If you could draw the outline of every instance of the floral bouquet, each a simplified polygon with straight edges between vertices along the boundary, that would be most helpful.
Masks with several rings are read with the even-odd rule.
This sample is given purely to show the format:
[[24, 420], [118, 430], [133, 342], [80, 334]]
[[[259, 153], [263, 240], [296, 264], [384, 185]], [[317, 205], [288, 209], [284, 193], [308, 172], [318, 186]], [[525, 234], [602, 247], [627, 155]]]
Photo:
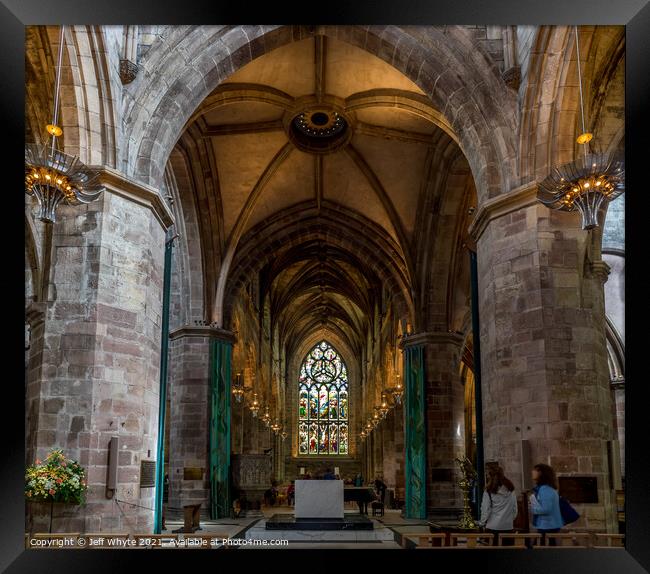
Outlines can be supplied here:
[[42, 502], [63, 502], [81, 504], [84, 500], [86, 489], [85, 471], [76, 461], [66, 458], [61, 449], [56, 449], [49, 454], [44, 462], [37, 459], [35, 465], [28, 467], [26, 473], [25, 494], [27, 500]]

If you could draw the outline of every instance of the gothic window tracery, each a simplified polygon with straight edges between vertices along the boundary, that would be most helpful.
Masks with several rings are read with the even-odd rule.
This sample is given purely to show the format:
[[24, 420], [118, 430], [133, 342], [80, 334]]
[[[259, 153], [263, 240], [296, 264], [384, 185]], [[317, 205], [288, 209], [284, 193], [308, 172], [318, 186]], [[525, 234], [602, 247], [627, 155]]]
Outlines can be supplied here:
[[348, 382], [347, 369], [338, 352], [326, 341], [321, 341], [309, 351], [302, 363], [299, 376], [298, 419], [299, 455], [345, 455], [349, 453], [348, 438]]

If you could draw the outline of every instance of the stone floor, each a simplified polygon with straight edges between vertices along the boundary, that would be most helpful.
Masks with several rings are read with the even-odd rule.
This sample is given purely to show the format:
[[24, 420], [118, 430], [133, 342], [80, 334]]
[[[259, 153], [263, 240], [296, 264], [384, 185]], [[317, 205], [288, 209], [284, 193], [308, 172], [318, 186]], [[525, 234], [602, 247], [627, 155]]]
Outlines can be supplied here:
[[[196, 536], [209, 535], [216, 534], [224, 538], [243, 538], [243, 535], [247, 528], [254, 524], [259, 519], [255, 518], [238, 518], [236, 519], [228, 518], [213, 520], [200, 520], [201, 530], [195, 533]], [[162, 534], [170, 534], [175, 530], [183, 526], [183, 520], [166, 520], [166, 529], [162, 530]], [[224, 545], [218, 543], [213, 547], [218, 548]]]
[[[272, 531], [266, 530], [265, 525], [266, 520], [275, 514], [293, 514], [293, 507], [286, 506], [262, 507], [264, 517], [260, 519], [246, 531], [245, 538], [249, 543], [242, 545], [240, 549], [274, 548], [295, 549], [307, 548], [311, 549], [320, 548], [340, 549], [351, 548], [357, 549], [364, 548], [381, 549], [400, 548], [395, 539], [394, 531], [371, 516], [368, 517], [374, 521], [374, 529], [370, 531], [322, 531], [318, 530], [306, 531]], [[358, 514], [356, 505], [346, 508], [346, 514]], [[277, 544], [270, 545], [270, 541], [286, 540], [289, 544], [283, 545]], [[267, 545], [263, 545], [262, 541], [268, 541]], [[398, 515], [400, 511], [395, 511]]]

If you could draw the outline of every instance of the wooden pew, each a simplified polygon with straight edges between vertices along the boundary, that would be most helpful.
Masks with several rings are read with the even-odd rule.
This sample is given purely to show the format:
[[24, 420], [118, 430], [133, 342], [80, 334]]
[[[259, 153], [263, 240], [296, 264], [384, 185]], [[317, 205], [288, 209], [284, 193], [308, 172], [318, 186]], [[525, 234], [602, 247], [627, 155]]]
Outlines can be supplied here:
[[450, 546], [458, 546], [459, 540], [466, 540], [465, 548], [474, 548], [480, 546], [493, 546], [494, 537], [492, 533], [450, 533]]
[[402, 546], [406, 547], [408, 538], [417, 538], [417, 547], [439, 547], [446, 546], [446, 533], [440, 533], [412, 532], [410, 533], [401, 533], [402, 539]]
[[542, 536], [540, 533], [498, 533], [498, 546], [504, 546], [504, 541], [512, 541], [514, 546], [527, 547], [529, 542], [532, 546], [540, 545]]
[[623, 534], [595, 533], [593, 547], [596, 548], [624, 548], [624, 541], [625, 535]]
[[[589, 548], [591, 545], [592, 535], [588, 532], [566, 532], [562, 533], [546, 533], [544, 544], [533, 547], [536, 549], [561, 548]], [[555, 546], [551, 545], [551, 540], [555, 541]]]

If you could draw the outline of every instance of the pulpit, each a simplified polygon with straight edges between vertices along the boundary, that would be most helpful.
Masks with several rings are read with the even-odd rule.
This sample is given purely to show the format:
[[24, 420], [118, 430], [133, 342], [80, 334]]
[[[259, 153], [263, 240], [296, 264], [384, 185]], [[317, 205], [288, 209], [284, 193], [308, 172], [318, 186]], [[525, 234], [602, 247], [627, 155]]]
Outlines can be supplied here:
[[239, 501], [242, 516], [253, 516], [260, 515], [265, 491], [271, 486], [272, 474], [272, 459], [270, 455], [260, 454], [237, 454], [232, 456], [233, 499]]

